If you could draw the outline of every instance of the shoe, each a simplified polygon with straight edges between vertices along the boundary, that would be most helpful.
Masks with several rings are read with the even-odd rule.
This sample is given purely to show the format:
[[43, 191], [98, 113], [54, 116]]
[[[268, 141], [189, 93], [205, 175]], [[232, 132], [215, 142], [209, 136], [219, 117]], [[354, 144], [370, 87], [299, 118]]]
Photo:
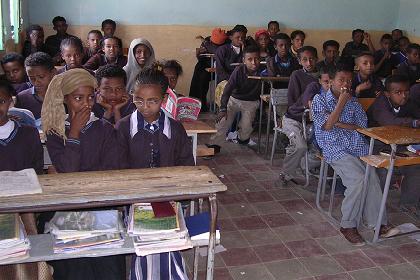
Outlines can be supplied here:
[[357, 246], [361, 246], [365, 245], [365, 241], [364, 240], [357, 230], [357, 228], [340, 228], [340, 231], [341, 233], [352, 245]]
[[209, 148], [213, 148], [214, 150], [214, 154], [216, 154], [220, 153], [221, 149], [221, 146], [214, 144], [204, 144]]
[[394, 236], [399, 233], [400, 233], [399, 229], [395, 227], [393, 227], [386, 225], [381, 225], [379, 235], [380, 238], [388, 238]]
[[235, 132], [229, 132], [226, 138], [226, 141], [229, 141], [236, 140], [238, 136], [237, 131], [233, 131]]
[[251, 147], [252, 147], [257, 145], [256, 141], [255, 143], [252, 139], [250, 139], [247, 145]]

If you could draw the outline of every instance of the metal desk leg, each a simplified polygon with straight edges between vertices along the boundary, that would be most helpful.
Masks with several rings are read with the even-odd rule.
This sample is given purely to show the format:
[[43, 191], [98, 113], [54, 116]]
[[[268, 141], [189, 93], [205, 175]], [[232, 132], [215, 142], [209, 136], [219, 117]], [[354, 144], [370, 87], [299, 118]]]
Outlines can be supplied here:
[[261, 135], [262, 123], [263, 107], [263, 101], [260, 97], [259, 119], [258, 137], [258, 147], [257, 152], [260, 153], [261, 141]]
[[209, 197], [210, 210], [211, 216], [210, 232], [209, 241], [208, 251], [207, 268], [207, 275], [206, 280], [213, 280], [214, 264], [215, 247], [216, 239], [216, 233], [217, 211], [217, 207], [216, 194], [211, 194]]
[[196, 133], [188, 133], [187, 135], [192, 138], [192, 142], [193, 154], [194, 160], [196, 164], [197, 153], [198, 139], [198, 134]]
[[379, 238], [379, 234], [382, 220], [385, 210], [386, 206], [386, 202], [390, 185], [392, 175], [395, 161], [396, 153], [396, 149], [397, 145], [395, 144], [390, 144], [391, 148], [390, 165], [387, 173], [385, 185], [384, 187], [382, 199], [379, 212], [378, 218], [376, 223], [373, 241], [373, 243], [377, 242]]
[[[364, 177], [363, 185], [362, 190], [362, 194], [360, 207], [359, 216], [357, 223], [357, 226], [360, 227], [363, 223], [363, 213], [365, 205], [365, 201], [367, 192], [368, 176], [369, 178], [370, 168], [371, 168], [367, 163], [366, 166]], [[370, 142], [369, 151], [369, 155], [372, 155], [374, 146], [375, 139], [371, 137]]]
[[[269, 143], [270, 130], [271, 124], [270, 125], [271, 119], [271, 99], [270, 97], [268, 104], [267, 124], [266, 130], [267, 128], [266, 135], [266, 144], [265, 155], [269, 154], [268, 153]], [[274, 117], [276, 117], [275, 115]]]

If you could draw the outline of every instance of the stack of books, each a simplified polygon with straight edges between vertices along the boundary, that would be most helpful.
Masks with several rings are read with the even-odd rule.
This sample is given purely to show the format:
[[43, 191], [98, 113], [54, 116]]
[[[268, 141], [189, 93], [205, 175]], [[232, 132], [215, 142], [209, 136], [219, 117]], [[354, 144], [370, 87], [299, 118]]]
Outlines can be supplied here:
[[130, 209], [129, 218], [128, 232], [133, 238], [135, 250], [138, 256], [145, 256], [151, 254], [182, 250], [192, 248], [192, 243], [189, 237], [182, 211], [180, 203], [158, 202], [160, 203], [143, 203], [133, 204]]
[[56, 212], [54, 216], [46, 226], [46, 232], [50, 232], [53, 236], [54, 242], [54, 253], [69, 253], [92, 249], [119, 248], [123, 245], [124, 239], [122, 234], [124, 230], [121, 213], [117, 210], [102, 210], [98, 211], [61, 212]]
[[18, 214], [0, 214], [0, 260], [9, 259], [23, 259], [28, 257], [29, 255], [30, 244], [27, 238], [26, 232], [22, 222]]

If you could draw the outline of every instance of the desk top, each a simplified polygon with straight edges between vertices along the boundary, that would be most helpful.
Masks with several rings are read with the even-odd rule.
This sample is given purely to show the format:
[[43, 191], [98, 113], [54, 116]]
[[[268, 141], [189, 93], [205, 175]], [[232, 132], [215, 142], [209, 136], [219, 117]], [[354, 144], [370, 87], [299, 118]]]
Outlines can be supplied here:
[[397, 126], [385, 126], [381, 127], [375, 127], [364, 129], [358, 129], [359, 132], [365, 135], [380, 141], [386, 144], [391, 144], [406, 145], [416, 143], [420, 143], [420, 129], [416, 129], [407, 127]]
[[204, 134], [209, 133], [216, 133], [217, 131], [215, 128], [202, 121], [198, 120], [194, 121], [186, 121], [181, 123], [183, 124], [185, 131], [186, 129], [187, 134], [190, 133]]
[[[363, 161], [372, 166], [376, 168], [389, 168], [390, 162], [390, 156], [382, 155], [369, 155], [371, 156], [366, 156], [359, 158]], [[404, 157], [396, 156], [395, 163], [394, 161], [394, 166], [399, 167], [404, 166], [415, 165], [419, 165], [420, 163], [420, 156], [413, 154], [412, 156]]]
[[184, 167], [178, 167], [135, 169], [89, 172], [65, 173], [42, 175], [38, 177], [44, 193], [9, 197], [0, 197], [0, 213], [13, 212], [33, 212], [57, 210], [64, 210], [108, 206], [126, 205], [141, 202], [147, 202], [192, 199], [207, 196], [212, 193], [224, 191], [228, 188], [205, 166], [192, 166]]
[[290, 77], [283, 77], [271, 76], [273, 77], [267, 76], [248, 76], [249, 79], [252, 79], [266, 81], [277, 81], [288, 82], [290, 79]]

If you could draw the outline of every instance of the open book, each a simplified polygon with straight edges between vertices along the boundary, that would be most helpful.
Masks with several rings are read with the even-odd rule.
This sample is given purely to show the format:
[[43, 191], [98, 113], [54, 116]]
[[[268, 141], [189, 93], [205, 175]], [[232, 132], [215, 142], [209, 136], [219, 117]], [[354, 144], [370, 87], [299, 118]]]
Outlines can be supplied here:
[[174, 119], [182, 121], [183, 120], [197, 120], [199, 114], [201, 109], [201, 101], [197, 99], [189, 97], [178, 97], [175, 92], [168, 88], [167, 92], [168, 96], [167, 101], [162, 103], [161, 107], [165, 112], [169, 116]]

